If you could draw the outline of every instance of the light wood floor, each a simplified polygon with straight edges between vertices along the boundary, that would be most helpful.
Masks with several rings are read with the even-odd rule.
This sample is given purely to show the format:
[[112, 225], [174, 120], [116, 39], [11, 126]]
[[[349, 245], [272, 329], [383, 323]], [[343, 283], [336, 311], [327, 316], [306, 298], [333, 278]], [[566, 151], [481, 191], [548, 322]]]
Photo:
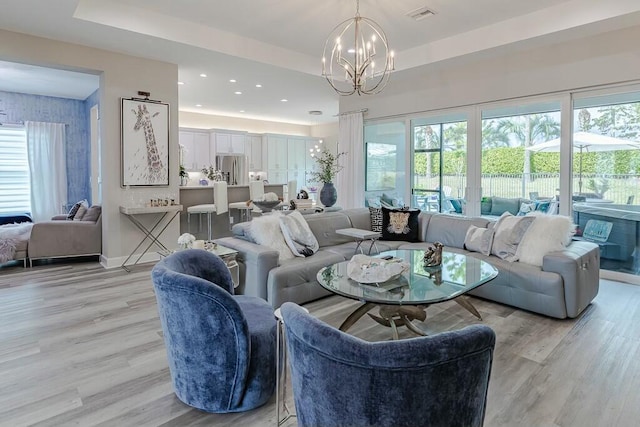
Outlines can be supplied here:
[[[106, 271], [95, 262], [42, 265], [26, 270], [20, 266], [0, 267], [0, 426], [50, 426], [275, 426], [275, 399], [262, 408], [243, 414], [218, 415], [205, 413], [186, 407], [173, 395], [150, 276], [151, 265], [136, 267], [130, 275], [119, 269]], [[639, 426], [640, 420], [640, 287], [603, 280], [596, 300], [579, 319], [559, 321], [477, 299], [473, 300], [484, 318], [484, 323], [495, 329], [497, 340], [485, 426]], [[454, 302], [429, 307], [427, 323], [420, 325], [429, 333], [459, 328], [477, 321]], [[331, 324], [338, 325], [359, 303], [336, 296], [306, 305], [312, 313]], [[353, 329], [354, 335], [369, 340], [390, 339], [389, 330], [364, 317]], [[404, 330], [402, 337], [412, 336]]]

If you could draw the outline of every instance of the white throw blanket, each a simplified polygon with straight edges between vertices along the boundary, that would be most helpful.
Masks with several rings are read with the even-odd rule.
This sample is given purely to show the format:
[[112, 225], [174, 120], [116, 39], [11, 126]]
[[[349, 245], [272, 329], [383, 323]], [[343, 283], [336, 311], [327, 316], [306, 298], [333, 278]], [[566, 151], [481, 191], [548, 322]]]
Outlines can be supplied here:
[[16, 248], [20, 241], [24, 241], [29, 239], [30, 234], [33, 223], [16, 223], [12, 224], [8, 224], [0, 226], [0, 263], [4, 263], [14, 259]]

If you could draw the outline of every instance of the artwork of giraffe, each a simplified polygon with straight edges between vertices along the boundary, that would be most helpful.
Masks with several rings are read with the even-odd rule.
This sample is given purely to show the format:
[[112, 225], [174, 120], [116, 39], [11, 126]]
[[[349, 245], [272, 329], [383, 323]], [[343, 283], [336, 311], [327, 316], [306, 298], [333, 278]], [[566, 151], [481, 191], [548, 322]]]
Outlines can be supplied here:
[[156, 117], [160, 112], [156, 112], [152, 116], [145, 104], [138, 104], [136, 108], [131, 110], [137, 119], [132, 129], [137, 132], [142, 128], [144, 133], [144, 137], [146, 146], [146, 168], [141, 172], [144, 180], [150, 184], [161, 184], [167, 182], [167, 169], [163, 163], [159, 153], [153, 128], [152, 117]]

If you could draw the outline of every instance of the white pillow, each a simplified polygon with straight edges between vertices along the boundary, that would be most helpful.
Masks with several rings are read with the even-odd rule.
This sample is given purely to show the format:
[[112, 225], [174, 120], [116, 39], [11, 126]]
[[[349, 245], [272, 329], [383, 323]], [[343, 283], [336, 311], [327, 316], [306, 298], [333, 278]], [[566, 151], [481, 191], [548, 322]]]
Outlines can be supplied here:
[[306, 221], [300, 212], [296, 210], [288, 215], [284, 215], [279, 218], [281, 230], [285, 240], [294, 256], [303, 257], [310, 256], [318, 251], [319, 245], [317, 240]]
[[251, 222], [250, 234], [255, 243], [266, 246], [278, 251], [280, 261], [295, 258], [286, 242], [282, 233], [280, 225], [280, 217], [283, 215], [278, 211], [255, 218]]
[[564, 249], [571, 241], [572, 237], [575, 232], [575, 226], [569, 217], [558, 215], [547, 215], [541, 212], [536, 212], [526, 216], [536, 218], [523, 237], [517, 250], [517, 256], [520, 262], [534, 265], [542, 267], [543, 262], [543, 258], [547, 253]]
[[482, 228], [472, 225], [468, 229], [465, 237], [464, 246], [467, 250], [481, 253], [488, 256], [491, 251], [494, 234], [494, 229]]
[[518, 256], [517, 249], [524, 235], [536, 218], [532, 216], [514, 216], [507, 211], [503, 213], [494, 226], [494, 237], [491, 250], [491, 254], [495, 255], [507, 261], [513, 262], [518, 260]]

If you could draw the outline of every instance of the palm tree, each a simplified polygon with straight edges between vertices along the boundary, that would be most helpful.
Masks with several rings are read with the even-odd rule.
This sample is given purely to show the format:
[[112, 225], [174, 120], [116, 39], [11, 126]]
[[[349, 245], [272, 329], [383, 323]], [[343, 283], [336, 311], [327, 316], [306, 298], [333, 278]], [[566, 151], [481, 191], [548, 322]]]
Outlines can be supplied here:
[[[504, 132], [520, 145], [526, 148], [533, 145], [537, 142], [543, 142], [558, 137], [560, 133], [560, 123], [552, 116], [548, 114], [530, 114], [528, 115], [516, 116], [503, 119], [500, 120], [497, 126], [498, 130]], [[530, 180], [531, 166], [530, 157], [532, 153], [528, 150], [524, 150], [524, 157], [523, 178], [526, 184]]]
[[488, 149], [502, 147], [509, 147], [509, 135], [502, 130], [498, 128], [498, 122], [493, 119], [486, 119], [482, 121], [482, 149]]

